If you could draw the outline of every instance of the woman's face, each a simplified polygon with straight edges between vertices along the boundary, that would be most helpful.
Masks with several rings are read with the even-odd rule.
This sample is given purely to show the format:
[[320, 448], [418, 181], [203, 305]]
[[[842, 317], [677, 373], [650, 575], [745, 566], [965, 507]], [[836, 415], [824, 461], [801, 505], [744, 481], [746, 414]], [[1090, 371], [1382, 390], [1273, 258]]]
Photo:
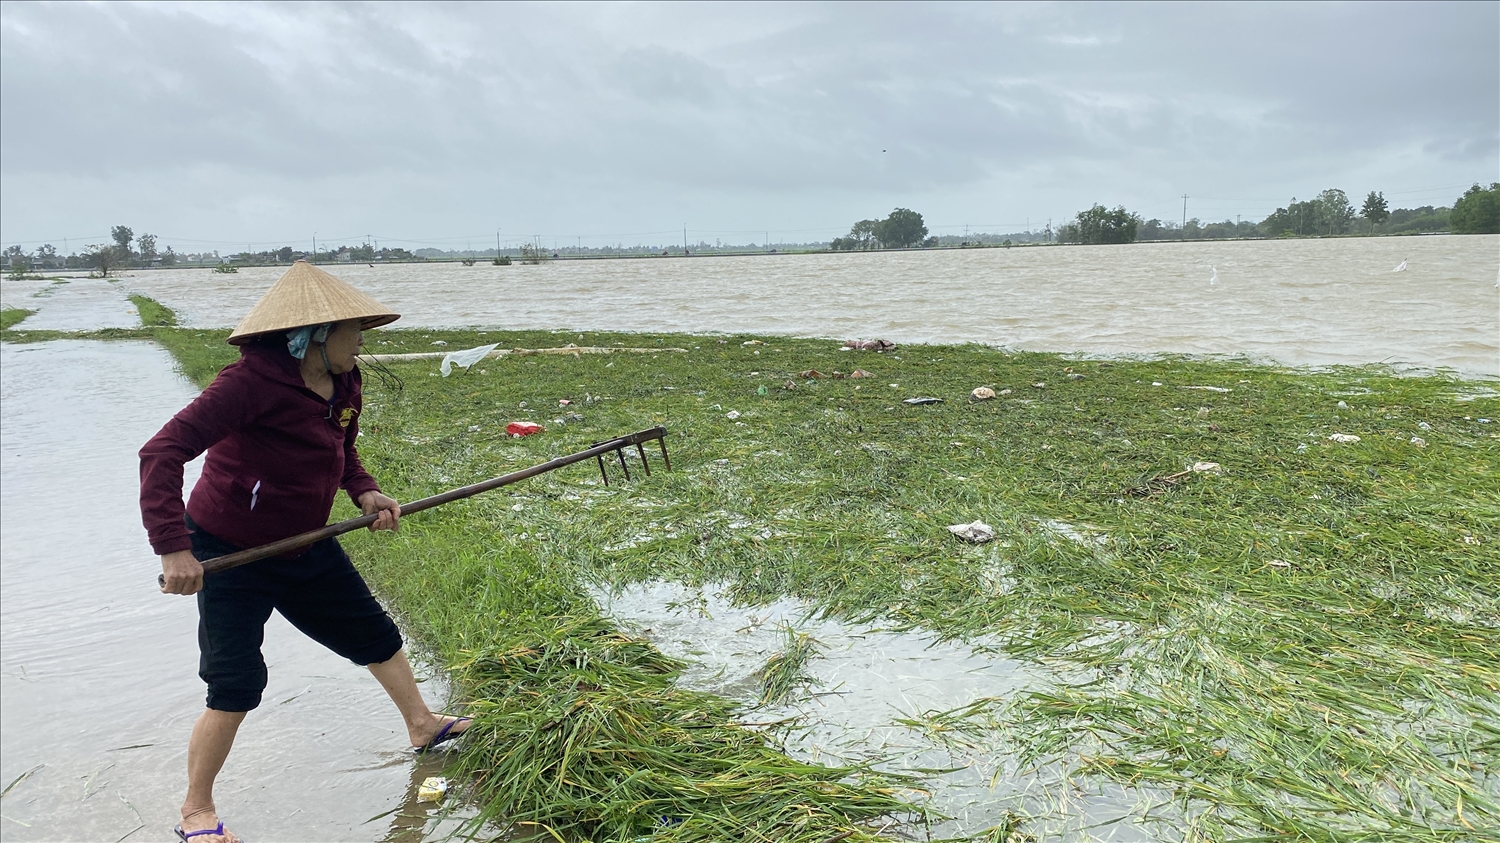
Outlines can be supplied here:
[[326, 350], [329, 367], [335, 375], [353, 370], [356, 364], [355, 357], [359, 352], [363, 344], [361, 320], [352, 319], [336, 323], [329, 333], [326, 340]]

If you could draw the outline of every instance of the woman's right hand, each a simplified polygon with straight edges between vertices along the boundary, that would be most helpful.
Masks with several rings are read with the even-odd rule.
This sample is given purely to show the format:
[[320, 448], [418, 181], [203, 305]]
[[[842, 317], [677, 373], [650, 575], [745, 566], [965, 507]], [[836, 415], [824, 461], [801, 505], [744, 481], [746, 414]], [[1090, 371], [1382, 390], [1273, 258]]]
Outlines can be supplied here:
[[161, 587], [162, 593], [171, 594], [192, 595], [201, 590], [203, 583], [203, 566], [190, 551], [184, 550], [161, 556], [164, 583]]

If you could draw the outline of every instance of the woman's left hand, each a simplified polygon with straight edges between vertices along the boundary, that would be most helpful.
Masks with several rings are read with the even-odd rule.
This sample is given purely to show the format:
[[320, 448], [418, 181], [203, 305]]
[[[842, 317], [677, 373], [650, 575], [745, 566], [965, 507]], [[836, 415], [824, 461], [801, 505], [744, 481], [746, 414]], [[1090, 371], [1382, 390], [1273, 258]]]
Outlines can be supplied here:
[[399, 529], [400, 506], [397, 501], [377, 491], [369, 491], [359, 496], [359, 503], [364, 514], [369, 515], [379, 512], [379, 516], [369, 527], [370, 531], [388, 530], [395, 531]]

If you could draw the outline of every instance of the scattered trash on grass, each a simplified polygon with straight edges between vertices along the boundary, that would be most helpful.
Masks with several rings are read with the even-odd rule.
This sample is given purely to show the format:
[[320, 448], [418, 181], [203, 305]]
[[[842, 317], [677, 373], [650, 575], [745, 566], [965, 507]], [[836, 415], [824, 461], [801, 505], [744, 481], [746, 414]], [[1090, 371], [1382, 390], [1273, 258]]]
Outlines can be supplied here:
[[849, 374], [849, 378], [869, 378], [874, 377], [874, 375], [862, 369], [857, 368]]
[[1267, 562], [1267, 565], [1272, 567], [1284, 569], [1291, 567], [1291, 563], [1284, 560], [1276, 559], [1272, 559]]
[[804, 379], [817, 379], [826, 377], [824, 374], [815, 369], [809, 369], [798, 373], [798, 376]]
[[1420, 437], [1413, 436], [1409, 441], [1409, 443], [1419, 448], [1425, 448], [1427, 444], [1426, 440]]
[[561, 406], [569, 406], [572, 402], [568, 399], [559, 399], [558, 403], [560, 407]]
[[1070, 373], [1067, 375], [1067, 379], [1072, 381], [1076, 381], [1084, 379], [1085, 375], [1078, 373]]
[[878, 339], [876, 340], [850, 340], [845, 342], [843, 348], [851, 350], [860, 350], [882, 352], [892, 350], [897, 347], [895, 343], [887, 340]]
[[[1231, 389], [1227, 388], [1212, 386], [1182, 386], [1183, 389], [1208, 391], [1218, 393], [1228, 393], [1232, 391]], [[1153, 383], [1154, 386], [1161, 385], [1157, 383]]]
[[996, 394], [999, 396], [1006, 396], [1012, 394], [1012, 390], [1010, 388], [1006, 388], [1001, 390]]
[[1046, 387], [1046, 383], [1039, 381], [1040, 382], [1035, 382], [1030, 385], [1034, 388], [1042, 389]]
[[510, 422], [506, 427], [506, 433], [517, 438], [541, 433], [545, 430], [542, 426], [533, 422], [523, 421]]
[[1341, 400], [1337, 402], [1337, 408], [1341, 410], [1345, 410], [1349, 409], [1349, 405], [1345, 401]]
[[438, 346], [445, 346], [449, 343], [443, 340], [436, 340], [431, 343], [431, 345]]
[[726, 418], [733, 420], [740, 418], [741, 414], [737, 411], [730, 411], [726, 414]]
[[447, 793], [448, 783], [445, 777], [427, 777], [419, 787], [417, 798], [418, 802], [441, 802]]
[[993, 540], [996, 534], [993, 528], [979, 520], [970, 523], [951, 525], [946, 528], [958, 538], [974, 543], [981, 544]]
[[1222, 468], [1219, 463], [1210, 461], [1200, 461], [1194, 463], [1191, 467], [1191, 472], [1196, 473], [1222, 473]]
[[973, 390], [970, 395], [970, 400], [975, 402], [980, 401], [990, 400], [996, 397], [996, 393], [992, 388], [981, 386]]
[[756, 340], [750, 340], [742, 343], [742, 347], [755, 346], [760, 346], [765, 344], [762, 341]]
[[902, 403], [907, 405], [918, 406], [929, 405], [943, 403], [943, 399], [936, 397], [914, 397], [912, 398], [904, 399]]
[[1417, 426], [1420, 430], [1429, 431], [1433, 428], [1430, 424], [1424, 421], [1420, 421]]
[[1351, 434], [1335, 433], [1328, 435], [1327, 439], [1334, 442], [1348, 444], [1357, 443], [1362, 440], [1359, 436]]

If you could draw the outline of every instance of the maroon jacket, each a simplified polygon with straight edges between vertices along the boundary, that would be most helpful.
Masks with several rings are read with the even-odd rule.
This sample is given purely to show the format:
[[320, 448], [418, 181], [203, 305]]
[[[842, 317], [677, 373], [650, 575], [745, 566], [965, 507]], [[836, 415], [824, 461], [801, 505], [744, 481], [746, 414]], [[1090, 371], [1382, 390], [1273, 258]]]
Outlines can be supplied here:
[[240, 359], [223, 369], [211, 385], [168, 423], [141, 450], [141, 510], [150, 543], [158, 556], [191, 548], [182, 499], [183, 465], [207, 450], [204, 466], [185, 511], [205, 531], [240, 547], [252, 547], [325, 526], [340, 486], [354, 499], [379, 487], [361, 465], [355, 445], [361, 408], [361, 378], [358, 370], [334, 376], [336, 391], [331, 404], [303, 384], [299, 362], [279, 342], [242, 345]]

